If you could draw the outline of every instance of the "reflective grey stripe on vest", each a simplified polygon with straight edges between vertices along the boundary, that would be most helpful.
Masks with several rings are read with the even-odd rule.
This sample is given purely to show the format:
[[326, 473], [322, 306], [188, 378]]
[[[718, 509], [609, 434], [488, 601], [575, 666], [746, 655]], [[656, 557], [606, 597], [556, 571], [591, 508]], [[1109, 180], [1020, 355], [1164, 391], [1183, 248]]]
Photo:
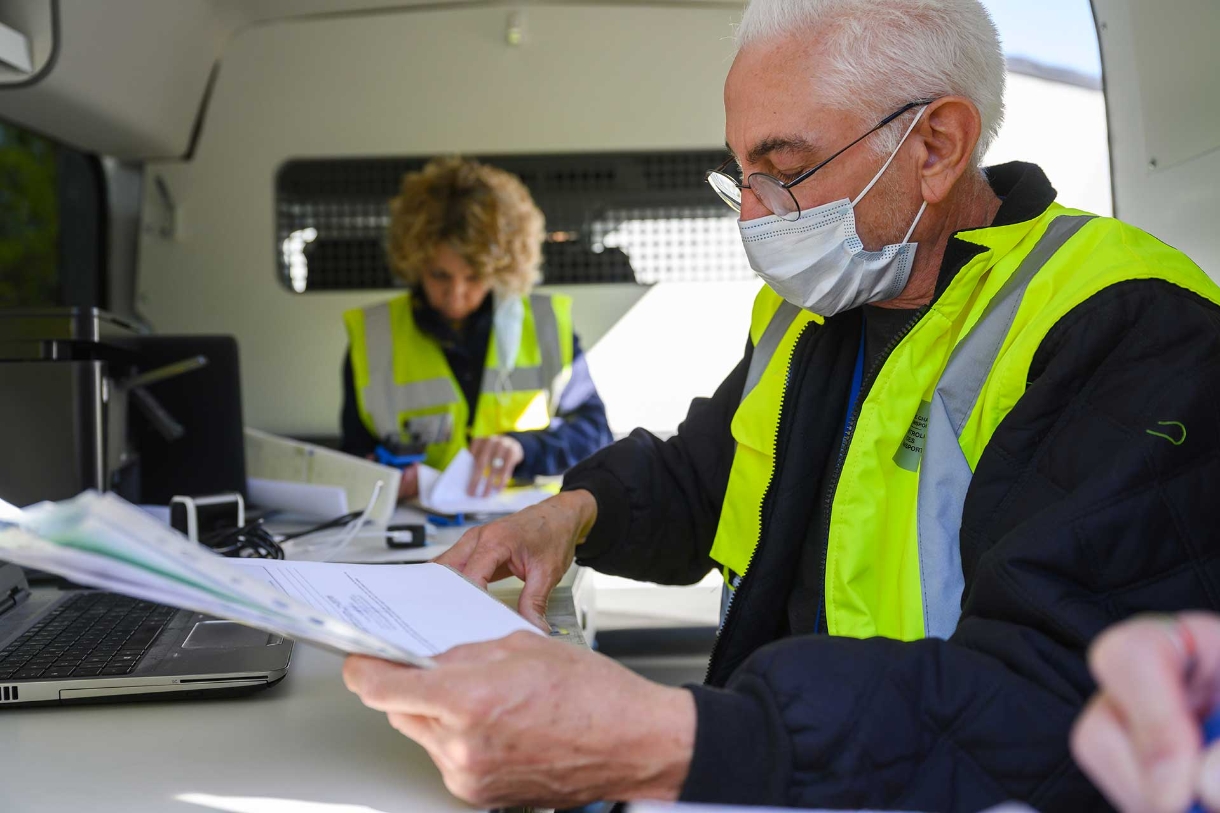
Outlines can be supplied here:
[[[567, 384], [557, 321], [550, 297], [536, 294], [530, 297], [531, 308], [534, 317], [535, 329], [541, 357], [541, 371], [545, 386], [531, 388], [547, 390], [552, 416], [557, 411], [559, 399], [563, 389]], [[525, 389], [514, 385], [513, 389]]]
[[741, 399], [743, 401], [759, 383], [764, 372], [774, 356], [788, 330], [800, 312], [800, 308], [784, 300], [773, 315], [753, 351]]
[[918, 539], [925, 636], [946, 639], [955, 631], [960, 616], [964, 582], [960, 553], [960, 531], [964, 504], [973, 473], [958, 440], [996, 361], [1029, 284], [1053, 255], [1093, 217], [1091, 216], [1061, 216], [1054, 219], [1041, 239], [989, 304], [977, 324], [954, 349], [933, 395], [919, 477], [918, 506]]
[[543, 391], [548, 389], [549, 385], [543, 367], [514, 368], [505, 381], [501, 381], [500, 370], [496, 369], [485, 369], [482, 380], [481, 392], [486, 393], [534, 391]]
[[363, 391], [365, 408], [373, 420], [379, 439], [389, 436], [397, 438], [401, 430], [397, 420], [400, 413], [450, 405], [458, 402], [459, 396], [450, 378], [436, 378], [395, 385], [393, 363], [394, 344], [388, 303], [364, 310], [365, 350], [368, 362], [369, 382]]

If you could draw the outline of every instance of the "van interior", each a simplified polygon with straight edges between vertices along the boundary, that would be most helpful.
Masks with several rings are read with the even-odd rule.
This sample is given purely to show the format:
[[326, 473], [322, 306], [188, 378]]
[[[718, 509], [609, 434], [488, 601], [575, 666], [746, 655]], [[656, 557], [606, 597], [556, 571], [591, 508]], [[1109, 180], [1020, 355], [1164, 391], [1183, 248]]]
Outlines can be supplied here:
[[[546, 216], [542, 291], [571, 296], [574, 322], [616, 438], [641, 427], [662, 436], [675, 431], [693, 398], [709, 395], [741, 357], [758, 282], [745, 259], [734, 218], [707, 186], [704, 173], [725, 160], [722, 86], [734, 52], [732, 33], [741, 0], [0, 0], [0, 309], [97, 308], [149, 334], [232, 336], [240, 352], [241, 411], [245, 426], [334, 448], [339, 442], [345, 311], [385, 301], [400, 287], [386, 261], [387, 204], [403, 174], [442, 154], [474, 157], [520, 176]], [[1068, 205], [1127, 220], [1180, 249], [1220, 281], [1220, 72], [1220, 5], [1213, 0], [987, 0], [1004, 42], [1009, 67], [1006, 120], [986, 163], [1020, 159], [1040, 163]], [[715, 572], [698, 585], [675, 589], [593, 574], [598, 648], [651, 678], [675, 684], [700, 680], [720, 616], [722, 579]]]

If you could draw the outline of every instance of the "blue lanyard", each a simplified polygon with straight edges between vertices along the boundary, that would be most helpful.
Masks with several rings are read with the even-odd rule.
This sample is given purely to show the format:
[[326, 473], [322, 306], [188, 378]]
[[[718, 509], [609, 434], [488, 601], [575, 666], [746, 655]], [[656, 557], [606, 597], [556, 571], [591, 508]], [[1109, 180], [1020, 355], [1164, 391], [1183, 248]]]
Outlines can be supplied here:
[[[844, 456], [847, 451], [847, 437], [854, 408], [862, 388], [865, 357], [865, 330], [863, 312], [861, 313], [862, 319], [860, 340], [852, 378], [839, 455]], [[825, 605], [825, 596], [819, 605], [815, 621], [814, 634], [820, 633], [821, 618], [823, 609]]]
[[865, 355], [865, 332], [864, 317], [862, 312], [862, 320], [859, 346], [852, 379], [846, 414], [844, 422], [843, 435], [844, 441], [846, 441], [852, 415], [857, 400], [861, 392], [864, 369]]

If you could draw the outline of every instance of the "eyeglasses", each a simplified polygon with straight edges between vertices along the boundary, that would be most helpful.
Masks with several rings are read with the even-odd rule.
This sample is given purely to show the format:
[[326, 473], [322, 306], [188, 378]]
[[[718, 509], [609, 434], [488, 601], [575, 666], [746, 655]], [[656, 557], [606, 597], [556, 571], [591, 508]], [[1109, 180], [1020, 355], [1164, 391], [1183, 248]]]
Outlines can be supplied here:
[[823, 161], [786, 183], [771, 175], [763, 173], [751, 173], [744, 185], [726, 171], [735, 160], [732, 156], [715, 169], [709, 171], [706, 176], [708, 182], [721, 199], [737, 212], [741, 212], [742, 189], [751, 189], [761, 204], [774, 214], [790, 222], [800, 218], [801, 209], [791, 189], [811, 177], [822, 168], [867, 137], [895, 120], [910, 110], [930, 104], [936, 99], [921, 99], [907, 104], [887, 116], [865, 133]]

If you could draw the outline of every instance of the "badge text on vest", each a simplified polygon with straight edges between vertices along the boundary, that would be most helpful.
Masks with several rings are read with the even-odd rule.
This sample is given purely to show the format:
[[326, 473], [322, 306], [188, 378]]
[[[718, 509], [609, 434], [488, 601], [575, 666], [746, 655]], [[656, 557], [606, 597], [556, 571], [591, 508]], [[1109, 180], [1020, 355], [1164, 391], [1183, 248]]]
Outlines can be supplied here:
[[428, 445], [447, 443], [452, 439], [454, 430], [454, 417], [449, 411], [435, 414], [415, 417], [405, 421], [401, 431], [406, 438], [412, 443]]
[[921, 461], [925, 446], [931, 405], [929, 401], [922, 401], [918, 410], [905, 437], [900, 445], [893, 458], [894, 463], [903, 469], [912, 472], [917, 472]]

